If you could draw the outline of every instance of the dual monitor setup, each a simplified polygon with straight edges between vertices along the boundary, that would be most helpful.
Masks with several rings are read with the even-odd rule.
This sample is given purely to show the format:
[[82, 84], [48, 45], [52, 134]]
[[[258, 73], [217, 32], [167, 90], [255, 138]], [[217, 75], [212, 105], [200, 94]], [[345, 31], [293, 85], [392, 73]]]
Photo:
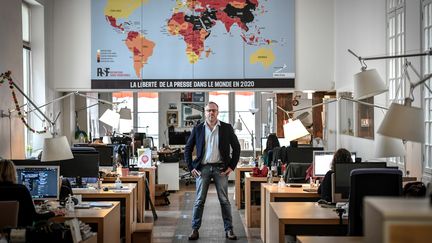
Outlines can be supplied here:
[[[332, 201], [335, 202], [343, 201], [347, 201], [350, 191], [350, 184], [351, 186], [350, 177], [351, 171], [355, 169], [366, 168], [392, 168], [397, 169], [397, 167], [387, 167], [387, 162], [361, 162], [362, 159], [356, 158], [356, 153], [352, 151], [352, 159], [353, 163], [335, 163], [333, 168], [334, 172], [332, 176]], [[324, 177], [327, 172], [331, 169], [332, 160], [333, 160], [334, 151], [314, 151], [313, 168], [313, 177]]]
[[59, 199], [59, 192], [61, 183], [60, 176], [69, 180], [74, 187], [82, 187], [88, 183], [96, 183], [99, 176], [99, 166], [112, 166], [112, 158], [113, 150], [107, 146], [101, 146], [96, 149], [86, 148], [88, 147], [80, 148], [72, 148], [74, 158], [69, 160], [48, 162], [42, 162], [39, 160], [12, 160], [16, 166], [18, 183], [26, 185], [30, 192], [34, 200], [54, 200]]

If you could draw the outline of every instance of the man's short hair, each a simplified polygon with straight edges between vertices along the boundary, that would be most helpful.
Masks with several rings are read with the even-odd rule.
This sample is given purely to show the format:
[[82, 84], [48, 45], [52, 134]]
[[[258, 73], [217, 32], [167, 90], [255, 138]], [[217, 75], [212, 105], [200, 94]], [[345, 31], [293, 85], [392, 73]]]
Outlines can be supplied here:
[[217, 103], [213, 101], [210, 101], [205, 105], [208, 106], [211, 104], [213, 104], [217, 106], [217, 108], [219, 108]]

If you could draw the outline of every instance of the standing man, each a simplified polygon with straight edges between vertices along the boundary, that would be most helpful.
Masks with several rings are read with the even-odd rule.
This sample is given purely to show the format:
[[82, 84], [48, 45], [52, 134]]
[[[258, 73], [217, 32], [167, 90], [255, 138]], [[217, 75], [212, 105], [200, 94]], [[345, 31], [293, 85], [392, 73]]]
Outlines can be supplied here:
[[[209, 102], [205, 107], [205, 122], [199, 124], [193, 129], [185, 147], [185, 160], [191, 173], [196, 179], [196, 198], [194, 203], [192, 219], [192, 232], [189, 236], [189, 240], [197, 240], [199, 237], [199, 231], [202, 221], [202, 217], [208, 189], [212, 178], [213, 178], [220, 203], [226, 238], [233, 240], [237, 240], [237, 236], [233, 233], [231, 206], [228, 197], [228, 175], [235, 169], [239, 159], [240, 153], [240, 145], [231, 125], [218, 120], [218, 105], [214, 102]], [[192, 151], [196, 145], [196, 159], [192, 161]]]

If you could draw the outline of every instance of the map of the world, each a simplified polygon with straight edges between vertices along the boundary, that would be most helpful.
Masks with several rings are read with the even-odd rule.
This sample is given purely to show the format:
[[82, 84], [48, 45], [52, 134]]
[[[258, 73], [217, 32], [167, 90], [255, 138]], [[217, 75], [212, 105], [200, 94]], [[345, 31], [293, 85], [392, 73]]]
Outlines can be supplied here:
[[92, 31], [92, 88], [145, 88], [149, 89], [170, 88], [178, 89], [191, 88], [199, 89], [216, 88], [260, 88], [293, 87], [295, 74], [294, 37], [294, 0], [92, 0], [91, 7]]

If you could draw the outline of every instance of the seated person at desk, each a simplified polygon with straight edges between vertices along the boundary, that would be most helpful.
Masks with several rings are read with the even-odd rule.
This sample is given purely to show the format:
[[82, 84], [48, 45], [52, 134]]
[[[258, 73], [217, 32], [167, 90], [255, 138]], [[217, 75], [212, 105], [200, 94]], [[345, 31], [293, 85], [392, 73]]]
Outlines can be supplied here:
[[342, 148], [338, 150], [337, 150], [334, 155], [332, 161], [331, 168], [325, 175], [323, 180], [318, 189], [318, 194], [320, 194], [321, 198], [322, 199], [328, 202], [331, 202], [332, 200], [331, 176], [334, 172], [333, 170], [335, 162], [336, 163], [353, 163], [352, 159], [351, 154], [348, 150]]
[[0, 201], [19, 201], [18, 227], [32, 226], [35, 221], [41, 220], [45, 220], [52, 217], [59, 215], [63, 215], [62, 211], [49, 212], [41, 214], [37, 213], [34, 206], [31, 195], [29, 191], [25, 185], [17, 184], [16, 168], [12, 161], [8, 160], [0, 160]]
[[263, 156], [264, 164], [268, 167], [270, 167], [273, 159], [273, 152], [272, 150], [277, 147], [280, 147], [280, 144], [276, 134], [272, 133], [273, 134], [269, 134], [268, 139], [267, 137], [266, 147], [264, 151], [263, 152]]

